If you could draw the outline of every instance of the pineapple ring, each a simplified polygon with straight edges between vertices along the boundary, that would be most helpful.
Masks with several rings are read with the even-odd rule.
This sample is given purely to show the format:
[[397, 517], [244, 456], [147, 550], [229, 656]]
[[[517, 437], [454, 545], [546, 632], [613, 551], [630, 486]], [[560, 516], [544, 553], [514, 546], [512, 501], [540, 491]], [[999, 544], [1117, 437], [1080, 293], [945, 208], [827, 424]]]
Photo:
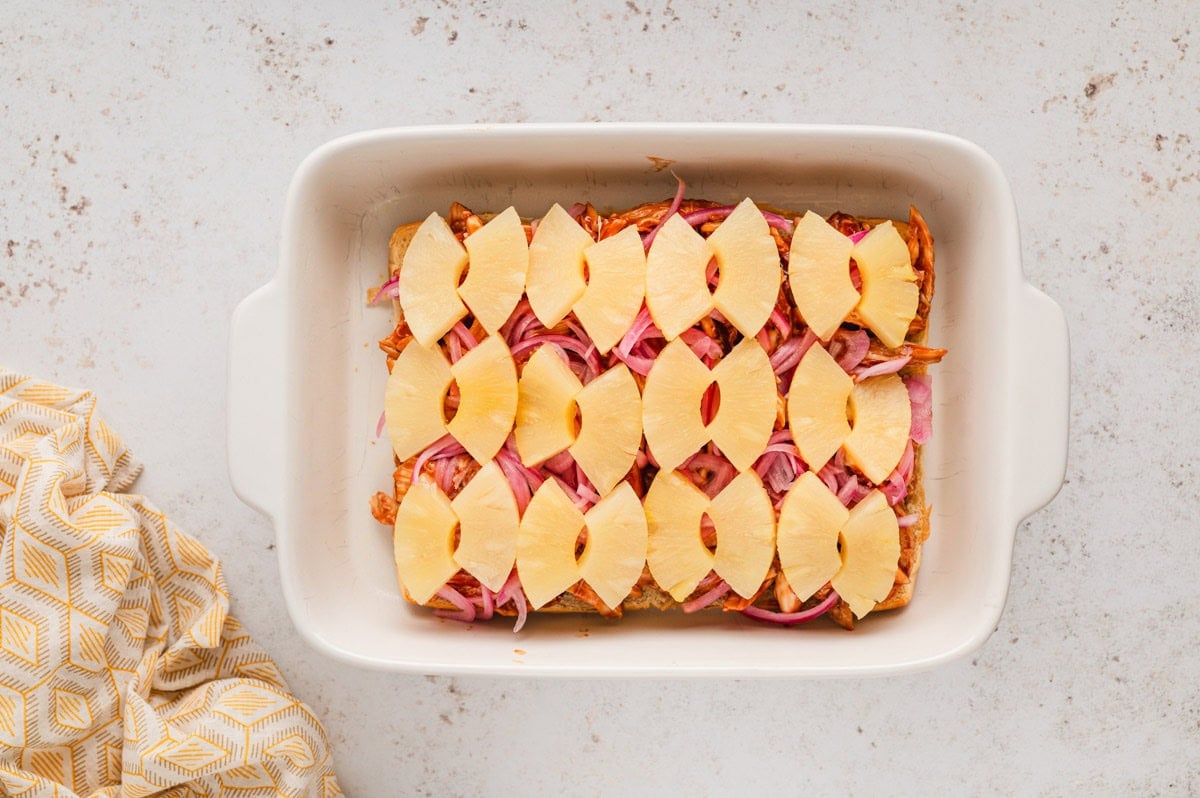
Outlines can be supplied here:
[[[660, 468], [671, 471], [711, 440], [740, 472], [749, 469], [765, 449], [774, 424], [778, 394], [774, 374], [767, 355], [754, 337], [744, 339], [710, 371], [682, 339], [673, 340], [660, 352], [646, 378], [643, 393], [643, 427], [647, 442]], [[724, 400], [710, 423], [705, 424], [701, 415], [700, 406], [704, 393], [715, 382]]]

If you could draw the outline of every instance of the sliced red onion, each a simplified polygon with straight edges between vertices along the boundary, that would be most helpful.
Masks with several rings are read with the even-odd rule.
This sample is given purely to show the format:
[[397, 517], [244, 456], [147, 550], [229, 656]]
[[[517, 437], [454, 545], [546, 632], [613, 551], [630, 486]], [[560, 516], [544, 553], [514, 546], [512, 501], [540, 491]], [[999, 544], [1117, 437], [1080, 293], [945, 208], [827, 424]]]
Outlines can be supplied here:
[[469, 351], [478, 345], [478, 341], [460, 319], [450, 330], [461, 343], [464, 349]]
[[436, 616], [452, 620], [470, 623], [476, 619], [476, 612], [474, 604], [458, 591], [449, 585], [445, 585], [437, 591], [436, 595], [454, 604], [459, 609], [455, 611], [438, 609], [433, 612]]
[[629, 329], [615, 348], [619, 354], [628, 355], [638, 343], [647, 338], [663, 338], [664, 336], [654, 323], [647, 307], [643, 305]]
[[720, 344], [702, 330], [693, 327], [684, 331], [680, 336], [688, 345], [692, 349], [694, 354], [709, 365], [721, 357], [723, 353]]
[[685, 613], [693, 613], [711, 605], [729, 593], [732, 588], [722, 579], [717, 582], [716, 586], [701, 595], [682, 604], [682, 611]]
[[848, 236], [852, 243], [856, 244], [871, 231], [867, 230], [861, 230]]
[[713, 497], [726, 487], [737, 475], [737, 469], [725, 458], [702, 451], [691, 456], [682, 466], [683, 470], [705, 469], [712, 473], [704, 489], [705, 494]]
[[766, 473], [764, 481], [771, 490], [778, 494], [786, 492], [794, 481], [798, 472], [793, 463], [786, 455], [774, 453], [772, 464]]
[[386, 418], [386, 411], [381, 411], [377, 424], [375, 435], [378, 439], [382, 434], [385, 426]]
[[931, 378], [927, 375], [914, 375], [905, 380], [912, 408], [911, 437], [915, 443], [922, 444], [927, 443], [932, 434], [932, 393]]
[[771, 343], [769, 333], [767, 327], [762, 327], [755, 336], [759, 344], [764, 350], [769, 352], [771, 349]]
[[821, 616], [834, 607], [839, 599], [838, 593], [831, 590], [829, 596], [818, 604], [811, 608], [792, 613], [786, 613], [771, 611], [751, 605], [742, 610], [742, 614], [755, 619], [783, 625], [792, 625], [809, 621]]
[[399, 293], [398, 289], [399, 279], [399, 271], [397, 274], [393, 275], [380, 286], [376, 291], [369, 304], [378, 304], [383, 299], [398, 299]]
[[564, 450], [544, 461], [541, 466], [545, 471], [562, 476], [572, 472], [575, 466], [575, 461], [569, 452]]
[[817, 341], [816, 335], [810, 330], [806, 330], [804, 334], [798, 338], [791, 338], [781, 344], [769, 357], [773, 370], [777, 376], [781, 376], [795, 368], [811, 346]]
[[851, 474], [844, 482], [836, 495], [839, 500], [846, 506], [850, 506], [859, 485], [857, 475]]
[[678, 183], [677, 191], [670, 205], [658, 223], [649, 231], [643, 237], [643, 243], [646, 250], [648, 251], [655, 237], [667, 220], [678, 212], [684, 198], [685, 186], [684, 181], [676, 176]]
[[870, 342], [869, 335], [863, 330], [839, 332], [835, 337], [835, 341], [841, 345], [842, 350], [835, 358], [837, 362], [847, 373], [851, 373], [854, 368], [858, 366], [869, 351]]
[[586, 210], [586, 204], [576, 202], [567, 211], [572, 218], [578, 220]]
[[648, 375], [655, 359], [631, 354], [623, 355], [618, 352], [614, 352], [617, 358], [626, 364], [630, 371], [644, 377]]
[[418, 457], [413, 467], [413, 480], [420, 474], [423, 467], [427, 461], [465, 453], [465, 448], [455, 439], [448, 432], [424, 450]]
[[856, 369], [853, 376], [858, 383], [872, 377], [896, 373], [898, 372], [911, 361], [911, 355], [907, 355], [890, 359], [865, 368]]
[[[693, 228], [709, 222], [726, 219], [736, 207], [735, 205], [727, 205], [700, 209], [684, 214], [683, 217]], [[769, 227], [777, 229], [786, 235], [790, 236], [793, 230], [792, 223], [780, 215], [759, 209]]]
[[770, 321], [777, 329], [784, 340], [790, 337], [792, 331], [789, 321], [782, 311], [776, 306], [772, 308], [770, 316]]
[[497, 608], [502, 606], [512, 600], [517, 613], [517, 620], [513, 629], [514, 633], [519, 632], [525, 624], [527, 619], [527, 602], [516, 570], [514, 569], [500, 590], [495, 595], [494, 603]]
[[907, 442], [905, 450], [899, 463], [888, 478], [879, 487], [892, 506], [899, 504], [907, 494], [907, 485], [912, 475], [915, 464], [915, 452], [913, 443], [911, 439]]
[[489, 620], [493, 617], [494, 609], [494, 595], [486, 585], [480, 584], [480, 598], [472, 600], [479, 608], [477, 619], [483, 621]]

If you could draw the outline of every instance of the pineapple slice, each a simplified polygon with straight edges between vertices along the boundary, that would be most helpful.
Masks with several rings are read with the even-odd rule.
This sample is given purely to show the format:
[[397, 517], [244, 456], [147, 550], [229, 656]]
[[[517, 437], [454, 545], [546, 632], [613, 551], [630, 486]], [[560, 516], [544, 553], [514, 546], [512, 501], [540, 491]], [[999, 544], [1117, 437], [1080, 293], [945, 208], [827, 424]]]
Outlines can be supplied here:
[[698, 233], [680, 215], [674, 214], [664, 223], [656, 235], [647, 255], [646, 274], [646, 304], [653, 321], [669, 342], [713, 310], [713, 298], [708, 287], [706, 270], [713, 253], [705, 239]]
[[645, 251], [635, 226], [629, 226], [612, 236], [590, 246], [584, 251], [589, 273], [588, 285], [582, 296], [575, 304], [573, 310], [600, 353], [606, 355], [630, 328], [640, 309], [645, 293], [646, 258]]
[[468, 261], [467, 252], [457, 239], [444, 219], [438, 213], [432, 213], [417, 229], [403, 257], [398, 286], [398, 299], [405, 319], [413, 335], [422, 346], [430, 347], [468, 313], [459, 296], [458, 285]]
[[714, 566], [714, 556], [703, 543], [700, 531], [702, 516], [709, 508], [709, 500], [693, 483], [676, 472], [664, 469], [659, 471], [645, 497], [644, 506], [648, 530], [647, 564], [654, 580], [678, 602], [684, 601]]
[[712, 375], [720, 388], [721, 404], [707, 431], [712, 440], [739, 471], [743, 471], [750, 468], [763, 452], [770, 438], [776, 416], [777, 394], [775, 376], [768, 357], [756, 339], [752, 336], [743, 339], [713, 368]]
[[788, 272], [791, 294], [802, 317], [818, 338], [827, 343], [849, 313], [858, 303], [860, 297], [851, 280], [849, 266], [853, 244], [850, 239], [831, 226], [819, 215], [810, 210], [796, 224], [790, 247]]
[[449, 364], [439, 349], [423, 347], [416, 341], [409, 343], [396, 359], [385, 389], [385, 414], [388, 433], [396, 457], [403, 461], [413, 456], [445, 434], [444, 397], [454, 377]]
[[805, 354], [796, 368], [790, 388], [787, 403], [789, 427], [802, 457], [812, 471], [819, 471], [836, 452], [851, 431], [847, 418], [847, 404], [854, 385], [852, 380], [822, 346], [813, 344]]
[[874, 228], [853, 247], [852, 256], [858, 266], [862, 282], [862, 294], [856, 312], [886, 346], [893, 348], [902, 346], [917, 309], [919, 292], [907, 245], [889, 220]]
[[606, 495], [624, 478], [634, 464], [636, 454], [642, 439], [642, 402], [636, 383], [626, 365], [618, 363], [582, 388], [576, 398], [581, 418], [581, 426], [577, 438], [569, 451], [601, 496]]
[[578, 560], [579, 574], [609, 608], [615, 608], [625, 599], [642, 574], [646, 559], [648, 533], [645, 515], [640, 501], [628, 482], [624, 482], [602, 499], [586, 513], [587, 538], [585, 550]]
[[575, 552], [577, 538], [585, 523], [584, 517], [555, 479], [548, 479], [538, 488], [527, 507], [518, 530], [516, 557], [518, 574], [526, 596], [535, 611], [540, 608], [576, 583], [580, 578]]
[[452, 552], [453, 536], [458, 520], [450, 501], [430, 479], [418, 478], [405, 494], [397, 509], [393, 538], [394, 557], [399, 582], [417, 603], [423, 604], [429, 601], [437, 592], [459, 569]]
[[716, 532], [717, 544], [712, 568], [741, 597], [750, 598], [758, 591], [771, 565], [775, 552], [775, 513], [770, 499], [756, 473], [752, 471], [744, 471], [732, 480], [710, 503], [708, 511]]
[[539, 222], [529, 245], [529, 267], [525, 289], [532, 311], [546, 328], [557, 326], [583, 294], [587, 285], [584, 275], [584, 250], [594, 243], [592, 237], [556, 202]]
[[518, 399], [516, 415], [515, 439], [518, 451], [524, 464], [532, 467], [569, 447], [576, 439], [574, 422], [576, 406], [575, 399], [582, 387], [578, 378], [551, 346], [540, 346], [525, 364], [518, 385]]
[[715, 308], [746, 337], [754, 337], [766, 323], [777, 297], [782, 274], [778, 250], [763, 215], [748, 197], [743, 200], [706, 240], [719, 264], [719, 280], [712, 297]]
[[713, 380], [713, 375], [695, 355], [683, 339], [678, 338], [665, 346], [654, 362], [644, 382], [642, 421], [647, 444], [662, 471], [671, 471], [708, 442], [710, 437], [700, 413], [700, 400]]
[[500, 591], [512, 570], [515, 560], [519, 521], [518, 507], [509, 483], [494, 459], [485, 464], [453, 499], [451, 505], [458, 518], [460, 529], [460, 540], [453, 556], [457, 564], [491, 590]]
[[841, 542], [842, 565], [831, 581], [833, 588], [850, 607], [856, 617], [861, 619], [889, 594], [894, 584], [900, 551], [898, 522], [894, 511], [889, 507], [885, 496], [879, 490], [873, 490], [849, 511], [848, 519], [842, 529]]
[[780, 565], [787, 581], [798, 598], [804, 602], [835, 575], [843, 564], [838, 549], [839, 534], [849, 517], [849, 511], [812, 471], [807, 471], [800, 475], [784, 498], [778, 521], [777, 542]]
[[459, 295], [475, 317], [489, 333], [495, 333], [507, 320], [523, 294], [529, 265], [529, 253], [525, 230], [515, 209], [510, 206], [464, 240], [469, 259], [466, 278], [458, 289]]
[[485, 463], [494, 457], [512, 430], [515, 418], [518, 395], [517, 380], [514, 361], [507, 346], [499, 335], [491, 335], [450, 367], [450, 372], [458, 384], [461, 398], [457, 412], [446, 428], [477, 462]]
[[896, 373], [870, 378], [854, 386], [848, 404], [852, 427], [843, 444], [847, 462], [859, 470], [874, 483], [879, 484], [886, 480], [903, 456], [910, 433], [911, 423], [911, 402], [903, 381]]

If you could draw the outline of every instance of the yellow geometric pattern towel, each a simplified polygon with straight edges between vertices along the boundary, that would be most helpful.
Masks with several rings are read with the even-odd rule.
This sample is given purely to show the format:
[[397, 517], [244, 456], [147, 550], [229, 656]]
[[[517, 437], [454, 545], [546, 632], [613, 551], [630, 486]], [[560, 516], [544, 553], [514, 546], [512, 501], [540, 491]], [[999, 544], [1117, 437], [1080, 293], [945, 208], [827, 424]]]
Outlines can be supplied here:
[[229, 613], [229, 598], [219, 562], [197, 541], [183, 532], [142, 496], [124, 494], [141, 468], [97, 414], [92, 393], [61, 388], [0, 369], [0, 794], [18, 796], [144, 796], [164, 791], [173, 796], [340, 796], [324, 729], [308, 707], [291, 695], [276, 665]]

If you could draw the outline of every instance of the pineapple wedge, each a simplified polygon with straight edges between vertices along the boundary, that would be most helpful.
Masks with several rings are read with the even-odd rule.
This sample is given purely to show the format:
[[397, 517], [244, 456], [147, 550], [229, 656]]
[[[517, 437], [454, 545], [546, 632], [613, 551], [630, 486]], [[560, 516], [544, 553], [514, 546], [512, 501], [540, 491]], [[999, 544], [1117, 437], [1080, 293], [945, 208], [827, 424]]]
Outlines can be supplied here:
[[396, 457], [403, 461], [413, 456], [445, 434], [444, 398], [453, 378], [451, 367], [439, 349], [423, 347], [416, 341], [409, 343], [396, 359], [385, 389], [385, 415], [388, 434]]
[[713, 253], [705, 239], [680, 215], [674, 214], [666, 221], [658, 231], [646, 257], [646, 306], [654, 322], [669, 342], [713, 310], [713, 297], [709, 290], [706, 272]]
[[576, 397], [581, 419], [581, 426], [577, 438], [568, 450], [601, 496], [607, 495], [626, 475], [632, 467], [642, 438], [642, 402], [636, 383], [627, 367], [619, 363], [585, 385]]
[[873, 490], [849, 511], [848, 519], [842, 529], [841, 567], [831, 580], [833, 588], [850, 607], [856, 617], [861, 619], [889, 594], [894, 584], [900, 551], [898, 522], [894, 511], [889, 507], [885, 496], [877, 490]]
[[790, 247], [788, 274], [791, 294], [801, 316], [819, 339], [827, 343], [849, 313], [858, 304], [860, 297], [851, 280], [849, 267], [851, 254], [854, 246], [850, 239], [831, 226], [819, 215], [810, 210], [796, 224]]
[[806, 471], [795, 481], [785, 497], [779, 515], [777, 533], [777, 543], [780, 565], [787, 581], [800, 601], [805, 601], [834, 576], [843, 564], [837, 547], [839, 535], [849, 516], [847, 509], [816, 475], [813, 471]]
[[746, 337], [754, 337], [765, 325], [776, 300], [782, 275], [778, 250], [763, 215], [750, 199], [745, 198], [706, 241], [716, 257], [719, 268], [718, 284], [712, 296], [715, 308]]
[[397, 289], [399, 302], [405, 319], [414, 337], [422, 346], [430, 347], [468, 313], [458, 294], [459, 281], [468, 261], [467, 252], [454, 235], [445, 220], [438, 213], [432, 213], [417, 229], [403, 257]]
[[583, 386], [552, 346], [540, 346], [525, 364], [518, 385], [518, 399], [516, 415], [515, 442], [523, 463], [527, 466], [533, 467], [571, 446], [576, 437], [574, 422], [576, 407], [575, 398]]
[[557, 326], [583, 294], [587, 285], [584, 275], [584, 250], [594, 243], [590, 235], [556, 202], [539, 222], [529, 245], [529, 267], [525, 289], [532, 311], [546, 328]]
[[714, 379], [713, 374], [695, 355], [683, 339], [678, 338], [665, 346], [653, 363], [644, 383], [642, 405], [642, 422], [647, 444], [662, 471], [670, 472], [710, 440], [710, 435], [701, 417], [700, 404], [702, 396]]
[[494, 459], [485, 464], [453, 499], [451, 505], [459, 521], [460, 533], [459, 544], [453, 556], [456, 563], [492, 591], [500, 591], [514, 566], [519, 523], [518, 507], [509, 483]]
[[647, 565], [655, 581], [677, 601], [683, 603], [701, 581], [713, 568], [714, 556], [703, 543], [700, 530], [702, 518], [709, 506], [709, 499], [692, 482], [673, 471], [664, 469], [659, 471], [645, 497], [644, 506], [648, 530]]
[[642, 504], [628, 482], [622, 482], [618, 487], [589, 509], [585, 516], [587, 539], [585, 549], [578, 561], [578, 573], [609, 608], [616, 608], [627, 596], [642, 574], [646, 559], [648, 532]]
[[629, 226], [612, 236], [590, 246], [584, 251], [589, 273], [588, 285], [582, 296], [575, 304], [573, 310], [600, 353], [607, 354], [620, 340], [630, 328], [640, 309], [645, 293], [646, 260], [645, 251], [636, 227]]
[[450, 371], [459, 388], [461, 399], [457, 412], [446, 428], [477, 462], [485, 463], [495, 456], [513, 428], [517, 408], [518, 388], [514, 361], [507, 346], [499, 335], [491, 335], [450, 367]]
[[469, 259], [466, 278], [458, 288], [458, 294], [486, 330], [493, 335], [506, 322], [523, 294], [529, 265], [529, 252], [525, 230], [515, 209], [510, 206], [464, 240]]
[[555, 479], [547, 479], [534, 494], [520, 523], [517, 540], [516, 559], [518, 573], [523, 590], [533, 609], [540, 608], [576, 583], [580, 578], [575, 552], [577, 538], [585, 523], [584, 517], [575, 506]]
[[712, 569], [741, 597], [750, 598], [758, 591], [771, 565], [775, 552], [775, 513], [770, 499], [756, 472], [744, 471], [732, 480], [710, 503], [708, 511], [716, 532], [717, 544]]
[[707, 431], [711, 439], [739, 471], [746, 471], [761, 456], [768, 443], [776, 417], [778, 396], [775, 376], [768, 357], [754, 336], [743, 338], [712, 370], [712, 376], [719, 386], [721, 403]]
[[847, 418], [847, 404], [854, 385], [852, 380], [822, 346], [814, 344], [807, 351], [796, 368], [790, 388], [787, 403], [787, 411], [789, 426], [802, 458], [811, 470], [819, 471], [836, 452], [851, 431]]
[[887, 221], [874, 228], [853, 247], [852, 256], [858, 266], [862, 282], [862, 295], [857, 307], [857, 313], [883, 343], [890, 348], [902, 346], [917, 309], [919, 292], [916, 282], [916, 276], [910, 261], [908, 247], [891, 222]]
[[405, 494], [397, 509], [393, 535], [394, 558], [399, 582], [417, 603], [423, 604], [429, 601], [437, 592], [459, 569], [452, 555], [453, 536], [458, 520], [450, 501], [430, 479], [418, 478]]
[[852, 429], [843, 444], [847, 462], [856, 468], [875, 484], [885, 481], [903, 456], [910, 433], [911, 423], [911, 402], [903, 381], [896, 373], [870, 378], [854, 386], [848, 404]]

